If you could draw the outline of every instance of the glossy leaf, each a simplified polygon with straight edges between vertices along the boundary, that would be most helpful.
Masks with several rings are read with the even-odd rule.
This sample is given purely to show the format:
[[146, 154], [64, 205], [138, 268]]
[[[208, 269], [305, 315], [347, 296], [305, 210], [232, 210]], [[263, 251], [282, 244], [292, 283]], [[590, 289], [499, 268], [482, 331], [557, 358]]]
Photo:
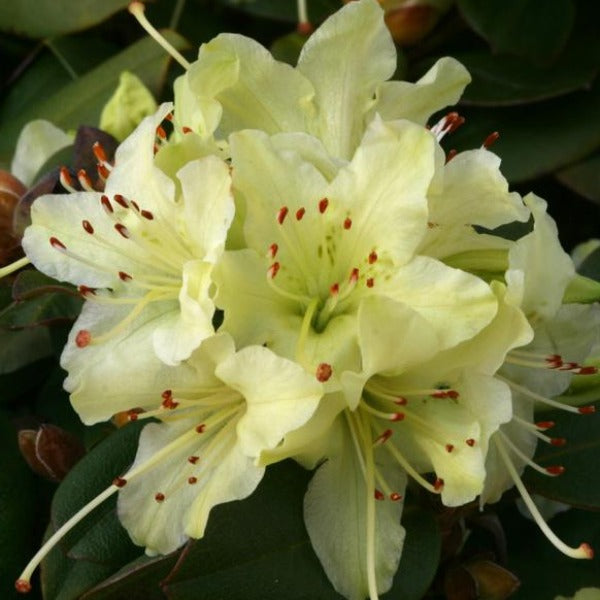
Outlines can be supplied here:
[[34, 477], [18, 452], [16, 430], [4, 413], [0, 413], [0, 451], [2, 455], [3, 466], [0, 470], [0, 587], [3, 599], [12, 600], [20, 596], [14, 591], [14, 582], [20, 570], [28, 560], [34, 537], [35, 522], [32, 518], [35, 508], [35, 498]]
[[445, 139], [446, 148], [456, 148], [460, 150], [479, 147], [491, 132], [498, 131], [501, 137], [491, 149], [502, 158], [501, 170], [511, 183], [521, 182], [541, 176], [584, 158], [600, 146], [600, 112], [597, 107], [600, 102], [600, 85], [597, 81], [591, 90], [571, 94], [567, 97], [548, 101], [538, 104], [532, 109], [523, 110], [519, 107], [509, 107], [492, 110], [485, 108], [478, 109], [465, 107], [461, 112], [466, 118], [466, 123], [455, 133]]
[[561, 96], [571, 92], [589, 87], [597, 74], [597, 65], [589, 64], [579, 60], [565, 61], [550, 68], [535, 67], [517, 57], [504, 55], [496, 56], [483, 51], [453, 55], [468, 69], [473, 78], [461, 99], [462, 104], [486, 106], [506, 106], [524, 104]]
[[[600, 423], [600, 411], [594, 414], [584, 415], [553, 411], [544, 413], [544, 420], [556, 421], [556, 426], [548, 433], [555, 437], [566, 437], [567, 443], [563, 446], [553, 446], [549, 444], [539, 443], [535, 459], [541, 466], [561, 465], [565, 467], [565, 473], [556, 477], [546, 477], [530, 469], [525, 472], [524, 479], [531, 491], [549, 498], [572, 505], [600, 510], [600, 481], [597, 475], [598, 467], [598, 454], [600, 450], [600, 438], [598, 434]], [[600, 406], [598, 402], [597, 411]]]
[[100, 2], [93, 0], [80, 0], [73, 2], [66, 0], [4, 0], [0, 4], [0, 30], [14, 34], [37, 38], [42, 38], [85, 29], [104, 20], [114, 13], [126, 7], [130, 0], [104, 0]]
[[537, 0], [487, 0], [483, 3], [479, 0], [459, 0], [458, 5], [463, 15], [472, 28], [488, 41], [495, 52], [516, 54], [537, 63], [549, 63], [562, 49], [568, 40], [575, 18], [575, 7], [572, 0], [553, 0], [542, 4]]
[[597, 203], [600, 203], [600, 154], [596, 155], [561, 171], [557, 175], [558, 180], [562, 183], [582, 196]]
[[[296, 3], [292, 2], [277, 0], [220, 0], [225, 4], [232, 6], [256, 16], [272, 19], [293, 22], [297, 22], [297, 14]], [[339, 0], [312, 0], [308, 3], [309, 19], [313, 22], [318, 23], [340, 8], [340, 4]]]
[[[510, 600], [547, 600], [555, 598], [559, 594], [571, 596], [581, 587], [598, 585], [600, 569], [600, 556], [590, 560], [577, 560], [566, 557], [552, 546], [534, 523], [517, 514], [511, 514], [510, 519], [503, 519], [508, 538], [509, 550], [507, 567], [521, 580], [521, 586]], [[549, 524], [561, 539], [565, 540], [569, 545], [576, 546], [583, 542], [587, 542], [597, 551], [600, 546], [600, 513], [572, 509], [553, 518]]]
[[[13, 106], [13, 112], [2, 112], [2, 123], [0, 127], [0, 161], [8, 161], [19, 133], [24, 124], [35, 118], [43, 118], [66, 130], [75, 129], [81, 125], [94, 125], [98, 123], [102, 108], [117, 86], [120, 73], [126, 69], [136, 74], [156, 96], [166, 74], [169, 57], [151, 38], [144, 38], [73, 82], [66, 85], [49, 97], [45, 94], [40, 97], [47, 98], [23, 110], [18, 110], [18, 106]], [[175, 32], [165, 31], [164, 35], [179, 51], [187, 46], [187, 42]]]
[[83, 299], [73, 294], [66, 294], [62, 292], [54, 292], [39, 295], [23, 300], [16, 301], [0, 312], [0, 328], [14, 329], [48, 324], [58, 320], [74, 320], [80, 314]]
[[[73, 600], [117, 570], [122, 565], [141, 553], [141, 549], [133, 545], [118, 521], [115, 509], [116, 497], [112, 497], [95, 510], [70, 532], [48, 556], [42, 574], [46, 597], [64, 600]], [[85, 456], [69, 473], [58, 489], [53, 500], [51, 516], [53, 528], [57, 528], [109, 485], [114, 478], [124, 472], [133, 459], [136, 449], [138, 436], [143, 423], [133, 424], [116, 431]]]

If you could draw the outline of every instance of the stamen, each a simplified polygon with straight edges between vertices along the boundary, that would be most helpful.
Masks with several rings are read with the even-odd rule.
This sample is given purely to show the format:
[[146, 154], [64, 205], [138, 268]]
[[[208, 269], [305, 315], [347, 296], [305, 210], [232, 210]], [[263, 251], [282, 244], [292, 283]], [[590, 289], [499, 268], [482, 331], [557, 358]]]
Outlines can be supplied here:
[[317, 368], [315, 373], [317, 380], [321, 382], [325, 382], [329, 380], [333, 372], [331, 365], [327, 363], [320, 363]]
[[278, 244], [274, 243], [269, 246], [269, 247], [267, 255], [269, 258], [274, 259], [278, 251]]
[[66, 250], [66, 247], [59, 239], [55, 237], [51, 237], [49, 240], [52, 247], [59, 250]]
[[369, 255], [368, 258], [368, 262], [369, 264], [373, 264], [378, 260], [378, 256], [375, 250], [372, 250]]
[[368, 278], [366, 281], [366, 283], [367, 287], [372, 288], [374, 285], [374, 278]]
[[73, 193], [77, 191], [73, 185], [73, 180], [67, 168], [63, 166], [60, 169], [59, 180], [64, 189], [69, 192]]
[[156, 502], [161, 503], [165, 500], [165, 496], [163, 493], [159, 492], [157, 494], [156, 492], [154, 499], [155, 497]]
[[92, 150], [98, 162], [103, 165], [108, 165], [108, 159], [105, 151], [102, 145], [98, 140], [92, 145]]
[[90, 344], [92, 338], [91, 333], [87, 330], [81, 330], [76, 334], [75, 342], [78, 348], [84, 348]]
[[321, 214], [324, 214], [329, 204], [329, 202], [328, 198], [324, 197], [319, 201], [318, 205], [318, 209]]
[[517, 472], [504, 447], [502, 440], [494, 436], [493, 438], [500, 456], [531, 514], [535, 521], [549, 541], [560, 551], [573, 558], [589, 559], [593, 558], [593, 550], [587, 543], [583, 543], [577, 548], [570, 547], [557, 537], [555, 533], [551, 530], [540, 513], [521, 480]]
[[180, 64], [183, 68], [187, 70], [190, 68], [190, 64], [148, 21], [144, 14], [144, 4], [136, 0], [129, 5], [129, 11], [137, 20], [144, 30]]
[[301, 207], [301, 208], [297, 210], [295, 215], [297, 220], [300, 221], [303, 217], [306, 211], [305, 212], [305, 208]]
[[82, 222], [82, 226], [83, 228], [88, 234], [93, 235], [94, 233], [94, 229], [90, 222], [87, 220], [83, 220]]
[[496, 374], [495, 377], [504, 382], [513, 389], [532, 399], [562, 410], [573, 413], [586, 414], [590, 414], [595, 412], [595, 406], [590, 406], [574, 407], [540, 395], [523, 386], [519, 385], [504, 377]]
[[11, 274], [16, 271], [29, 264], [30, 264], [30, 260], [26, 257], [22, 257], [24, 258], [19, 259], [12, 263], [4, 267], [0, 268], [0, 279]]
[[95, 191], [93, 187], [92, 182], [86, 171], [84, 169], [80, 169], [77, 174], [78, 180], [82, 188], [86, 191], [91, 192]]
[[289, 211], [288, 206], [284, 206], [279, 209], [279, 210], [277, 214], [277, 222], [281, 225], [282, 225]]
[[486, 149], [490, 147], [498, 140], [500, 136], [498, 132], [496, 131], [488, 135], [484, 141], [482, 145], [482, 148], [486, 148]]
[[391, 441], [388, 441], [384, 446], [408, 474], [418, 483], [423, 487], [432, 493], [439, 494], [441, 488], [437, 488], [420, 475], [404, 457]]
[[352, 220], [348, 217], [344, 220], [343, 226], [345, 230], [349, 230], [351, 228], [352, 224]]
[[553, 466], [551, 467], [542, 467], [533, 461], [518, 448], [510, 439], [506, 434], [499, 429], [499, 433], [502, 438], [504, 444], [509, 447], [512, 452], [516, 455], [524, 462], [538, 472], [544, 475], [551, 475], [555, 476], [564, 473], [564, 467]]

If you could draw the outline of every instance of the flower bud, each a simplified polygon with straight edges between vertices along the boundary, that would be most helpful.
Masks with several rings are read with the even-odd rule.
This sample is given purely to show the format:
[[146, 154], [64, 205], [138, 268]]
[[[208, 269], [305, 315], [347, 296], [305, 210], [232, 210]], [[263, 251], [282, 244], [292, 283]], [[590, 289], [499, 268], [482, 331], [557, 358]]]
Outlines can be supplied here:
[[0, 265], [7, 264], [16, 258], [18, 253], [19, 241], [13, 230], [13, 217], [15, 209], [20, 197], [25, 193], [27, 189], [25, 185], [10, 173], [6, 171], [0, 170]]

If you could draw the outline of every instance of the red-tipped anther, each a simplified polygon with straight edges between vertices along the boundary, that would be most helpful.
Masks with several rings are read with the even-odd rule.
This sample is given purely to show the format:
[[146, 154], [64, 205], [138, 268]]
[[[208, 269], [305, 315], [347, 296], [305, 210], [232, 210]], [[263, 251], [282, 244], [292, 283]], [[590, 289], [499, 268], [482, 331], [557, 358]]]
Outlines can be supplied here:
[[307, 21], [303, 21], [305, 22], [299, 22], [297, 25], [297, 31], [300, 35], [304, 36], [308, 36], [313, 33], [314, 29], [311, 23]]
[[78, 291], [81, 295], [85, 297], [87, 295], [95, 295], [95, 289], [84, 285], [80, 285], [79, 287], [78, 285]]
[[127, 483], [127, 479], [121, 477], [117, 477], [113, 480], [112, 484], [117, 487], [120, 488], [124, 487]]
[[344, 220], [343, 225], [344, 229], [349, 230], [352, 226], [352, 222], [351, 218], [348, 217]]
[[296, 211], [295, 216], [298, 221], [300, 221], [303, 217], [305, 213], [306, 212], [304, 207], [302, 207]]
[[588, 406], [583, 406], [578, 408], [578, 412], [581, 414], [591, 414], [595, 413], [596, 409], [594, 405], [590, 405]]
[[78, 348], [83, 348], [89, 345], [91, 341], [91, 333], [87, 330], [80, 330], [77, 334], [75, 338], [75, 343]]
[[[131, 200], [130, 203], [133, 207], [139, 214], [140, 210], [139, 205], [134, 201], [136, 200]], [[153, 219], [153, 216], [152, 217]]]
[[476, 441], [476, 440], [472, 438], [468, 438], [470, 439], [465, 440], [465, 442], [468, 446], [472, 447], [475, 445]]
[[396, 422], [404, 420], [405, 416], [405, 414], [401, 412], [395, 412], [397, 413], [393, 413], [390, 417], [390, 421]]
[[387, 429], [374, 440], [374, 444], [377, 444], [384, 443], [392, 436], [393, 432], [391, 429]]
[[378, 260], [378, 256], [375, 250], [372, 250], [369, 255], [368, 258], [368, 262], [369, 264], [373, 264]]
[[187, 134], [192, 133], [193, 130], [190, 127], [184, 126], [183, 125], [182, 130], [183, 134]]
[[390, 494], [390, 500], [394, 501], [394, 502], [402, 500], [403, 496], [400, 494], [396, 492], [394, 492]]
[[318, 206], [319, 211], [322, 215], [325, 212], [328, 206], [329, 202], [328, 198], [324, 197], [319, 201]]
[[284, 206], [279, 209], [279, 210], [277, 214], [277, 220], [280, 225], [282, 225], [289, 211], [288, 207]]
[[439, 491], [443, 488], [444, 484], [444, 480], [441, 478], [436, 478], [436, 479], [433, 485], [435, 491]]
[[375, 499], [380, 501], [383, 500], [384, 500], [385, 496], [384, 495], [380, 490], [376, 489], [374, 491], [374, 495]]
[[566, 445], [567, 441], [565, 438], [560, 438], [556, 437], [558, 438], [551, 438], [550, 440], [550, 444], [558, 447]]
[[334, 283], [334, 284], [330, 286], [330, 294], [333, 296], [337, 295], [339, 292], [339, 285], [338, 283]]
[[114, 201], [124, 208], [129, 208], [129, 204], [122, 194], [117, 194], [113, 196]]
[[166, 132], [163, 127], [159, 125], [156, 129], [156, 133], [159, 138], [163, 140], [166, 140], [167, 136]]
[[371, 288], [374, 287], [374, 278], [368, 278], [366, 281], [366, 283], [367, 287]]
[[278, 245], [275, 243], [274, 243], [270, 245], [268, 251], [268, 255], [271, 259], [275, 258], [276, 255], [278, 251]]
[[129, 239], [130, 235], [129, 231], [126, 226], [120, 223], [116, 223], [114, 226], [115, 230], [125, 239]]
[[446, 163], [450, 162], [457, 154], [458, 153], [456, 149], [451, 149], [447, 154], [446, 159]]
[[555, 465], [547, 467], [545, 469], [549, 474], [554, 475], [560, 475], [564, 473], [565, 471], [565, 467], [560, 465]]
[[448, 453], [451, 453], [454, 449], [454, 445], [450, 444], [446, 444], [445, 448]]
[[28, 593], [30, 592], [32, 588], [30, 583], [28, 580], [18, 579], [15, 583], [15, 588], [17, 592], [22, 593]]
[[268, 276], [272, 279], [276, 276], [280, 268], [280, 264], [279, 262], [275, 262], [269, 267], [268, 272]]
[[66, 246], [57, 238], [52, 236], [49, 240], [51, 246], [56, 249], [61, 250], [66, 250]]
[[92, 148], [94, 155], [99, 162], [101, 163], [108, 162], [106, 153], [103, 147], [100, 142], [96, 141], [93, 145]]
[[165, 496], [163, 493], [159, 492], [155, 494], [154, 498], [156, 502], [160, 503], [164, 501], [165, 500]]
[[465, 118], [461, 116], [456, 112], [453, 112], [448, 114], [446, 118], [446, 122], [447, 132], [451, 133], [457, 130], [460, 126], [464, 124]]
[[109, 199], [106, 195], [102, 195], [101, 198], [101, 203], [104, 209], [107, 213], [113, 213], [114, 211]]
[[105, 181], [107, 180], [110, 174], [109, 170], [106, 166], [102, 164], [98, 164], [96, 167], [97, 172], [100, 177]]
[[82, 226], [85, 231], [89, 234], [93, 234], [94, 233], [94, 229], [90, 222], [87, 220], [83, 220], [82, 222]]
[[394, 403], [401, 406], [405, 406], [408, 402], [409, 401], [405, 398], [400, 396], [395, 401], [394, 399]]
[[73, 188], [73, 180], [67, 167], [62, 166], [60, 169], [59, 179], [61, 184], [65, 189], [69, 190], [69, 188]]
[[535, 423], [535, 424], [538, 429], [545, 430], [549, 429], [555, 426], [555, 422], [551, 421], [542, 421]]
[[455, 390], [451, 389], [452, 390], [447, 390], [446, 394], [448, 398], [452, 399], [456, 399], [459, 397], [459, 393]]
[[77, 177], [79, 182], [83, 188], [92, 188], [92, 182], [86, 171], [84, 169], [80, 169], [77, 174]]
[[187, 460], [188, 460], [188, 462], [192, 464], [196, 464], [198, 462], [199, 458], [198, 456], [192, 455], [193, 456], [189, 456]]
[[482, 145], [484, 148], [488, 148], [496, 142], [499, 138], [499, 133], [496, 131], [488, 135], [484, 141]]
[[125, 282], [129, 281], [133, 279], [132, 276], [125, 272], [121, 271], [119, 271], [118, 274], [119, 278], [123, 281]]
[[17, 579], [17, 581], [15, 581], [15, 590], [21, 594], [28, 594], [31, 590], [31, 583], [25, 579]]
[[326, 363], [320, 363], [317, 367], [315, 375], [318, 381], [325, 382], [329, 380], [332, 374], [332, 368], [330, 364]]
[[136, 421], [138, 418], [138, 414], [140, 414], [133, 409], [128, 411], [127, 410], [126, 414], [129, 421]]
[[575, 371], [575, 374], [580, 375], [593, 375], [598, 373], [598, 369], [596, 367], [590, 366], [584, 366]]
[[349, 277], [349, 281], [354, 284], [358, 281], [359, 277], [359, 269], [357, 268], [353, 268], [351, 272]]
[[161, 398], [164, 400], [168, 400], [166, 399], [172, 398], [172, 390], [168, 389], [165, 389], [161, 394]]
[[188, 484], [193, 485], [197, 483], [197, 478], [193, 476], [192, 476], [188, 478]]
[[200, 424], [195, 427], [195, 431], [200, 434], [204, 433], [206, 426], [205, 424]]
[[154, 216], [152, 212], [144, 209], [140, 211], [140, 215], [144, 218], [148, 220], [153, 220], [154, 218]]
[[594, 551], [592, 547], [587, 543], [582, 543], [579, 547], [580, 550], [585, 554], [586, 558], [591, 559], [595, 558], [594, 557]]

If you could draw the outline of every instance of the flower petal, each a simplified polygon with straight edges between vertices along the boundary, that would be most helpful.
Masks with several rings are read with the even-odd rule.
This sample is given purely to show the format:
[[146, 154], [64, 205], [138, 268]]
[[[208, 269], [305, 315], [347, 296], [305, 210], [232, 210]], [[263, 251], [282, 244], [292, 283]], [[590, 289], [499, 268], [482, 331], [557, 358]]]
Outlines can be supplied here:
[[305, 115], [314, 92], [312, 86], [301, 74], [288, 65], [275, 60], [265, 48], [250, 38], [233, 34], [222, 34], [201, 46], [198, 59], [188, 70], [190, 88], [199, 100], [204, 111], [209, 111], [208, 134], [214, 124], [216, 112], [214, 101], [218, 102], [222, 110], [219, 132], [225, 137], [235, 131], [248, 128], [258, 129], [270, 133], [285, 131], [305, 131]]
[[[350, 3], [326, 20], [305, 44], [298, 61], [298, 70], [314, 85], [317, 111], [316, 123], [311, 125], [310, 132], [321, 139], [331, 154], [344, 158], [350, 158], [359, 142], [366, 122], [366, 113], [373, 104], [375, 92], [380, 84], [392, 76], [396, 67], [396, 52], [394, 44], [383, 20], [383, 12], [376, 2], [364, 0]], [[340, 60], [340, 55], [348, 51], [352, 49], [352, 60]]]
[[[404, 502], [388, 500], [375, 501], [375, 518], [371, 531], [367, 516], [368, 493], [360, 463], [347, 427], [341, 417], [336, 423], [331, 435], [333, 446], [328, 459], [315, 473], [309, 485], [304, 504], [305, 523], [314, 549], [335, 589], [350, 600], [363, 600], [369, 594], [367, 546], [373, 539], [374, 565], [374, 575], [377, 591], [382, 594], [389, 589], [398, 566], [406, 533], [399, 523]], [[376, 465], [395, 493], [403, 494], [406, 484], [406, 477], [398, 466], [386, 464]]]
[[450, 57], [445, 57], [438, 60], [425, 75], [414, 84], [402, 81], [391, 81], [382, 84], [377, 102], [373, 109], [385, 120], [407, 119], [420, 124], [425, 124], [432, 114], [446, 106], [455, 104], [459, 99], [471, 78], [468, 72], [462, 64]]
[[[253, 465], [251, 459], [243, 455], [236, 443], [235, 431], [231, 428], [219, 431], [212, 436], [195, 432], [196, 422], [191, 419], [160, 424], [152, 423], [145, 427], [140, 438], [136, 458], [129, 472], [123, 477], [129, 481], [120, 491], [118, 502], [118, 516], [135, 543], [145, 546], [148, 555], [166, 554], [178, 548], [190, 537], [199, 538], [203, 535], [210, 510], [217, 504], [247, 497], [255, 489], [262, 477], [264, 469]], [[189, 462], [191, 456], [199, 458], [196, 463]], [[132, 475], [138, 469], [142, 470], [139, 475]], [[218, 435], [218, 444], [212, 443]]]
[[316, 409], [323, 394], [323, 386], [317, 381], [316, 377], [305, 372], [300, 365], [280, 357], [262, 346], [251, 346], [243, 349], [217, 366], [216, 375], [232, 388], [237, 390], [245, 397], [247, 404], [246, 412], [238, 423], [237, 432], [242, 450], [247, 456], [257, 457], [264, 450], [274, 448], [287, 433], [300, 427], [310, 418]]

